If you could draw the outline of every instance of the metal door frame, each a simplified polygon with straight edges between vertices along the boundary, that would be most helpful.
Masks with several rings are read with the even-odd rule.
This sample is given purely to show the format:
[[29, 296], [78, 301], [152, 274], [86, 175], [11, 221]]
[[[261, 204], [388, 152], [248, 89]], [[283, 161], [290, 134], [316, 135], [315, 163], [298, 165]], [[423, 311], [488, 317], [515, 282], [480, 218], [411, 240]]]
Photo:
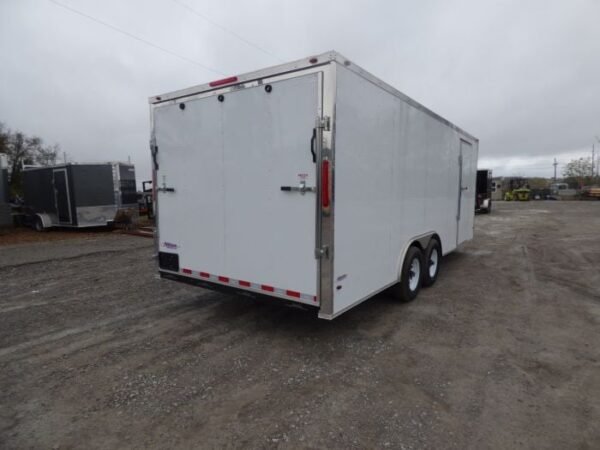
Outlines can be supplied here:
[[464, 190], [468, 189], [468, 186], [463, 188], [463, 165], [464, 161], [463, 154], [463, 145], [468, 145], [472, 150], [473, 144], [466, 140], [461, 138], [459, 142], [459, 150], [458, 165], [459, 169], [458, 196], [458, 206], [456, 218], [456, 223], [457, 227], [456, 232], [456, 245], [459, 246], [460, 226], [461, 213], [462, 203], [462, 196]]
[[[57, 219], [61, 224], [65, 223], [72, 224], [73, 218], [71, 207], [71, 202], [69, 188], [68, 179], [69, 181], [67, 168], [60, 168], [58, 169], [53, 169], [53, 184], [55, 203]], [[55, 181], [55, 176], [56, 172], [64, 172], [65, 182], [65, 189], [67, 201], [68, 212], [69, 218], [68, 222], [66, 221], [61, 221], [59, 209], [58, 204], [58, 195], [56, 186]]]

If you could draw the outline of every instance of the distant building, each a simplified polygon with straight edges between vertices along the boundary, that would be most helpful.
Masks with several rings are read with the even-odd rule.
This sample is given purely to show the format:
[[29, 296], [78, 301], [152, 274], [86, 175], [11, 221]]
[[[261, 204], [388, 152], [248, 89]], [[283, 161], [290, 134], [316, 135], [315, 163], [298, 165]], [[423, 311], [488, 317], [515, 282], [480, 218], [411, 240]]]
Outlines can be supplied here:
[[499, 200], [503, 200], [504, 196], [504, 193], [502, 189], [502, 177], [495, 177], [492, 179], [491, 196], [492, 200], [495, 201]]
[[566, 183], [554, 183], [550, 185], [551, 195], [555, 198], [563, 200], [571, 200], [577, 198], [579, 191], [576, 189], [569, 188], [569, 185]]

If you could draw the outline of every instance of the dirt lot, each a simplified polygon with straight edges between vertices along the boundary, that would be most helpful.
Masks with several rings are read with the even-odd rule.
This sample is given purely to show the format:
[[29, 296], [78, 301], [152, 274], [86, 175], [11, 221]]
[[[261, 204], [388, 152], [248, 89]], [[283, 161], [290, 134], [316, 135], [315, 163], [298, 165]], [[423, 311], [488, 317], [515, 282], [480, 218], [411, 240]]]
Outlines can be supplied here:
[[476, 239], [446, 259], [435, 287], [422, 291], [416, 302], [402, 306], [383, 293], [331, 322], [318, 320], [313, 312], [283, 306], [276, 300], [257, 300], [220, 294], [155, 279], [150, 239], [104, 233], [92, 238], [2, 246], [0, 250], [0, 448], [228, 447], [345, 448], [600, 448], [600, 202], [535, 202], [498, 204], [493, 214], [476, 217]]
[[114, 232], [105, 228], [98, 228], [91, 231], [87, 229], [73, 229], [67, 230], [51, 229], [45, 232], [40, 233], [30, 228], [24, 227], [18, 227], [14, 228], [0, 228], [0, 246], [26, 243], [43, 242], [72, 239], [97, 239], [99, 234], [108, 234]]

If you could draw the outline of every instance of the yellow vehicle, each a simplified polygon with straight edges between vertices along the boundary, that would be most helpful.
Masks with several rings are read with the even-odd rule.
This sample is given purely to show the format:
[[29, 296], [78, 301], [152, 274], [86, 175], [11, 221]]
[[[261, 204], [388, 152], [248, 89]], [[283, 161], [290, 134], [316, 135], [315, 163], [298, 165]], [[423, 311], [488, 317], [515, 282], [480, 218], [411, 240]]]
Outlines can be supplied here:
[[514, 198], [513, 199], [517, 201], [529, 201], [530, 199], [530, 189], [524, 188], [520, 188], [518, 189], [514, 189], [512, 193]]
[[518, 188], [520, 189], [515, 189], [511, 191], [507, 191], [504, 196], [504, 201], [530, 201], [530, 189], [524, 188]]

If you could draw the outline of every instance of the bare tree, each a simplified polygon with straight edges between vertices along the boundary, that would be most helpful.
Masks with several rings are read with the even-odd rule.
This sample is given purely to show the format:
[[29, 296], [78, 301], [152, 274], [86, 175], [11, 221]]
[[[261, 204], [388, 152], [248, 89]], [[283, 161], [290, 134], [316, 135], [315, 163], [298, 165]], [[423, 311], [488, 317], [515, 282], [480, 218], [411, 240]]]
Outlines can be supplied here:
[[24, 164], [29, 165], [51, 165], [55, 163], [60, 147], [56, 144], [49, 146], [45, 146], [42, 139], [36, 136], [27, 136], [23, 133], [18, 131], [14, 132], [6, 128], [4, 124], [0, 122], [0, 153], [4, 153], [8, 156], [10, 188], [14, 195], [22, 193], [22, 169]]
[[57, 144], [53, 144], [53, 145], [40, 148], [35, 156], [35, 163], [39, 165], [45, 166], [57, 164], [56, 163], [57, 156], [60, 150], [60, 146]]
[[7, 153], [7, 149], [9, 138], [9, 130], [7, 130], [4, 124], [5, 123], [0, 122], [0, 154], [5, 154]]
[[566, 164], [565, 168], [563, 170], [563, 175], [566, 181], [571, 185], [575, 185], [578, 187], [593, 184], [594, 181], [592, 175], [592, 162], [590, 157], [573, 160]]

